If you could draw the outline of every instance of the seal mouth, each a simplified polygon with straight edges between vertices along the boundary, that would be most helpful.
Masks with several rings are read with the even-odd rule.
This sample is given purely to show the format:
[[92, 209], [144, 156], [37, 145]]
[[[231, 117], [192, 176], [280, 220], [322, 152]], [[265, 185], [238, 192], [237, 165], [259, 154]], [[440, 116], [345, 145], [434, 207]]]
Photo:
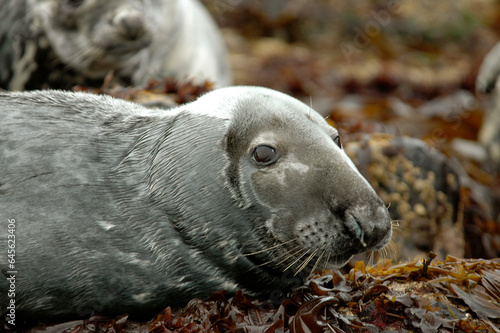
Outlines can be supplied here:
[[386, 210], [385, 205], [372, 209], [368, 206], [358, 206], [344, 210], [341, 210], [330, 207], [331, 218], [336, 220], [335, 224], [339, 226], [339, 238], [334, 246], [339, 253], [339, 257], [346, 257], [369, 251], [376, 251], [381, 249], [389, 243], [392, 235], [390, 216]]
[[[258, 272], [264, 276], [272, 277], [273, 279], [277, 279], [281, 281], [290, 280], [295, 280], [296, 275], [300, 273], [303, 270], [294, 269], [299, 266], [292, 267], [284, 258], [288, 258], [291, 262], [296, 258], [290, 258], [291, 254], [290, 250], [286, 247], [287, 243], [281, 243], [281, 242], [272, 246], [266, 246], [266, 249], [262, 249], [254, 252], [244, 253], [242, 255], [250, 264], [253, 271]], [[279, 247], [281, 250], [276, 251]]]
[[144, 38], [134, 41], [125, 42], [117, 43], [111, 43], [102, 47], [108, 53], [116, 55], [121, 55], [124, 53], [133, 53], [138, 51], [150, 45], [152, 41], [152, 38]]
[[374, 210], [363, 207], [354, 210], [350, 209], [342, 210], [329, 208], [328, 221], [306, 221], [305, 226], [299, 225], [296, 230], [297, 234], [291, 234], [288, 242], [274, 238], [276, 242], [268, 249], [273, 249], [267, 253], [256, 256], [247, 256], [253, 263], [274, 275], [288, 270], [298, 272], [319, 267], [338, 269], [347, 263], [353, 255], [369, 251], [375, 251], [384, 247], [388, 242], [392, 233], [386, 230], [386, 217], [378, 208]]
[[275, 265], [273, 265], [274, 262], [271, 257], [267, 258], [262, 258], [255, 253], [251, 253], [247, 254], [243, 254], [244, 257], [254, 265], [252, 266], [261, 271], [263, 271], [272, 276], [278, 276], [282, 274], [283, 273], [283, 269], [281, 269]]

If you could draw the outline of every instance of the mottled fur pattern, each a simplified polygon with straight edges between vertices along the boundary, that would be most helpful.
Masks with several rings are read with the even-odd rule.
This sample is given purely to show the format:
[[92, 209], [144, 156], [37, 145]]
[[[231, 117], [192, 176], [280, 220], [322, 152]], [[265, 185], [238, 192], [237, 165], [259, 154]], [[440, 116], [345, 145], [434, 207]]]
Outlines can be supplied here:
[[207, 80], [215, 82], [218, 87], [231, 84], [231, 75], [225, 45], [215, 23], [206, 10], [197, 0], [111, 0], [107, 1], [91, 0], [76, 1], [62, 0], [4, 0], [0, 8], [0, 88], [15, 90], [50, 88], [61, 88], [68, 89], [77, 84], [86, 85], [101, 84], [108, 72], [113, 71], [114, 80], [122, 84], [144, 85], [151, 78], [173, 77], [182, 80], [193, 79], [197, 84]]
[[[110, 314], [142, 313], [184, 303], [195, 296], [204, 297], [222, 288], [233, 294], [239, 288], [250, 294], [270, 297], [274, 292], [286, 290], [298, 283], [293, 273], [319, 266], [333, 268], [342, 266], [353, 254], [383, 248], [391, 238], [391, 221], [385, 206], [336, 142], [337, 131], [306, 105], [290, 97], [269, 89], [254, 87], [230, 87], [216, 90], [191, 103], [169, 111], [149, 110], [138, 105], [104, 96], [56, 91], [42, 91], [0, 94], [0, 248], [6, 249], [7, 220], [16, 220], [16, 302], [18, 314], [26, 317], [85, 316], [94, 311]], [[255, 146], [271, 145], [281, 154], [277, 162], [268, 166], [257, 165], [252, 156]], [[3, 278], [0, 285], [1, 308], [6, 310], [8, 284]], [[0, 270], [7, 277], [6, 255], [0, 257]]]

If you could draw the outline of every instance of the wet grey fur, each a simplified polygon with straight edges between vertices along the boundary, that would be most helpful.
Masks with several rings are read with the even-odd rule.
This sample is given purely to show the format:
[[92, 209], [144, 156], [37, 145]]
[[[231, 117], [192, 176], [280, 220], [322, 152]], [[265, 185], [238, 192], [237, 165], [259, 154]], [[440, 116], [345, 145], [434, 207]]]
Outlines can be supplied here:
[[111, 0], [105, 1], [89, 0], [75, 1], [61, 0], [1, 0], [0, 7], [0, 88], [15, 90], [50, 88], [68, 89], [75, 85], [101, 85], [107, 73], [113, 71], [115, 81], [121, 84], [144, 85], [151, 78], [173, 77], [180, 80], [193, 79], [197, 83], [209, 80], [220, 86], [231, 85], [231, 73], [223, 39], [214, 21], [204, 7], [196, 0]]
[[[391, 222], [387, 209], [338, 144], [336, 129], [328, 125], [321, 116], [299, 101], [272, 90], [255, 87], [230, 87], [216, 90], [191, 103], [169, 111], [150, 110], [134, 104], [104, 96], [56, 91], [39, 91], [20, 93], [0, 93], [0, 248], [4, 254], [0, 258], [0, 269], [7, 278], [7, 220], [16, 219], [16, 303], [18, 316], [45, 318], [55, 316], [85, 316], [94, 311], [110, 314], [138, 314], [184, 303], [196, 296], [205, 297], [223, 288], [232, 293], [239, 289], [268, 298], [278, 291], [286, 291], [298, 281], [292, 276], [303, 264], [307, 273], [313, 268], [336, 268], [345, 264], [353, 254], [383, 248], [391, 238]], [[275, 164], [259, 166], [252, 157], [254, 146], [273, 145], [281, 156]], [[1, 309], [6, 309], [8, 283], [3, 278], [0, 285]]]

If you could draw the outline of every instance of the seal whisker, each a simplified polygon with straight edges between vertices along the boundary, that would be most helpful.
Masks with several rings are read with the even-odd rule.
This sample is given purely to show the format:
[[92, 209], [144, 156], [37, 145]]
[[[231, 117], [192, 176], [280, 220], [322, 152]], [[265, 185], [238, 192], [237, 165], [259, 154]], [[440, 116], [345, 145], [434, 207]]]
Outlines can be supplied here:
[[[288, 270], [291, 267], [296, 263], [304, 256], [308, 253], [309, 253], [310, 249], [300, 249], [300, 250], [296, 252], [296, 253], [300, 252], [304, 252], [298, 257], [283, 270], [284, 271]], [[294, 254], [295, 256], [295, 252]], [[288, 257], [287, 258], [288, 260]]]
[[326, 251], [326, 247], [327, 246], [323, 245], [323, 250], [317, 259], [311, 270], [311, 273], [313, 273], [321, 260]]
[[363, 261], [365, 261], [366, 265], [371, 266], [373, 262], [374, 251], [369, 251], [367, 252], [366, 253], [366, 260]]
[[[266, 263], [270, 263], [274, 262], [277, 265], [279, 265], [284, 262], [288, 260], [289, 258], [294, 257], [294, 255], [300, 252], [306, 250], [304, 249], [299, 249], [299, 250], [293, 253], [289, 253], [287, 249], [287, 252], [285, 253], [274, 253], [275, 257], [274, 257]], [[294, 250], [301, 247], [300, 246], [298, 245], [292, 249], [292, 251], [296, 251]], [[288, 252], [288, 256], [287, 254]]]
[[389, 257], [389, 253], [388, 248], [383, 248], [385, 249], [381, 249], [378, 253], [377, 251], [378, 255], [379, 253], [380, 259], [385, 259]]
[[377, 254], [381, 257], [379, 258], [386, 258], [388, 253], [387, 248], [388, 245], [385, 247], [376, 251], [373, 252]]
[[[270, 264], [273, 263], [278, 266], [283, 262], [284, 262], [294, 255], [292, 254], [291, 254], [287, 256], [283, 254], [277, 254], [279, 255], [263, 263], [256, 265], [256, 267], [262, 267]], [[278, 262], [276, 261], [283, 257], [285, 257], [285, 258]], [[301, 251], [298, 251], [295, 253], [299, 252]]]
[[382, 258], [386, 258], [388, 255], [388, 248], [387, 250], [384, 246], [384, 248], [380, 250], [381, 259]]
[[[76, 51], [68, 58], [66, 63], [64, 66], [65, 69], [68, 70], [73, 68], [88, 67], [92, 61], [93, 58], [95, 58], [95, 54], [99, 54], [99, 49], [91, 44], [89, 47], [80, 49]], [[64, 61], [64, 58], [59, 60]]]
[[373, 266], [375, 262], [375, 256], [377, 252], [378, 251], [369, 251], [368, 256], [368, 265]]
[[397, 261], [398, 248], [396, 243], [395, 241], [391, 239], [392, 240], [388, 243], [386, 252], [387, 254], [386, 256], [390, 258], [391, 260], [396, 261]]
[[254, 266], [256, 267], [263, 267], [268, 265], [274, 262], [276, 260], [272, 259], [270, 260], [265, 262], [257, 265]]
[[331, 251], [329, 251], [324, 264], [323, 269], [326, 269], [328, 265], [330, 259], [331, 253]]
[[297, 238], [293, 239], [292, 239], [285, 242], [279, 243], [270, 247], [266, 248], [262, 250], [257, 251], [249, 253], [241, 254], [244, 256], [248, 256], [257, 254], [269, 251], [270, 250], [283, 246], [296, 240]]
[[312, 101], [312, 95], [308, 96], [310, 97], [310, 102], [309, 113], [307, 115], [308, 119], [311, 120], [312, 120], [311, 111], [313, 110]]
[[397, 258], [397, 245], [391, 238], [391, 240], [387, 245], [387, 246], [383, 248], [373, 252], [373, 254], [378, 254], [380, 257], [380, 259], [387, 259], [396, 260]]
[[404, 236], [402, 237], [406, 237], [407, 236], [404, 230], [398, 226], [394, 226], [392, 227], [394, 231], [393, 238], [395, 236], [394, 234], [397, 232], [401, 233]]
[[[277, 259], [283, 258], [282, 260], [277, 263], [278, 264], [280, 264], [286, 261], [290, 258], [301, 252], [306, 251], [306, 249], [304, 248], [302, 248], [298, 245], [291, 250], [296, 252], [291, 253], [291, 251], [288, 252], [288, 255], [284, 254], [280, 254], [280, 257], [275, 258]], [[299, 250], [295, 251], [298, 247]]]
[[320, 250], [320, 248], [316, 248], [309, 256], [299, 267], [297, 271], [295, 272], [294, 276], [295, 276], [303, 270], [312, 259], [316, 253]]

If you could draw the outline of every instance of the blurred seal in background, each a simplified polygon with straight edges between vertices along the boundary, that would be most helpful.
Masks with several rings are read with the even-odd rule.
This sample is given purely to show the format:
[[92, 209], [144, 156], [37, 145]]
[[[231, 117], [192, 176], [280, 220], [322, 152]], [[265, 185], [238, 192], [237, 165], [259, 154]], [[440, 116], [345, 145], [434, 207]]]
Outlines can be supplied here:
[[85, 86], [101, 86], [105, 76], [112, 71], [114, 81], [124, 85], [144, 85], [151, 78], [173, 77], [179, 80], [193, 80], [194, 84], [208, 80], [218, 86], [230, 85], [232, 80], [225, 44], [216, 24], [207, 11], [197, 0], [112, 0], [108, 1], [76, 0], [4, 0], [0, 9], [0, 88], [15, 90], [50, 88], [68, 89], [77, 84]]

